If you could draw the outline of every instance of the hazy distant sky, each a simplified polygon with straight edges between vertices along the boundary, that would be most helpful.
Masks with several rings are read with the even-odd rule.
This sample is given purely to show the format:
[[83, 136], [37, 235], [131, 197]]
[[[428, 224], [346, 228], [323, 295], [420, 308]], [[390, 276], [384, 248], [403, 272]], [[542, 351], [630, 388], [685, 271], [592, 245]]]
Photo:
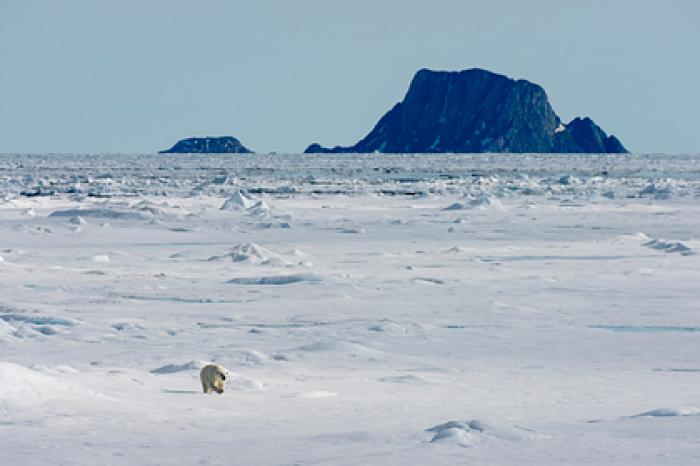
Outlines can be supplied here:
[[247, 146], [258, 151], [299, 152], [312, 142], [349, 145], [359, 140], [394, 103], [401, 100], [415, 71], [421, 68], [457, 70], [478, 67], [539, 83], [547, 92], [555, 111], [566, 121], [578, 115], [588, 115], [634, 152], [700, 152], [700, 1], [694, 0], [551, 0], [420, 0], [189, 0], [0, 0], [0, 152], [154, 152], [188, 136], [235, 135]]

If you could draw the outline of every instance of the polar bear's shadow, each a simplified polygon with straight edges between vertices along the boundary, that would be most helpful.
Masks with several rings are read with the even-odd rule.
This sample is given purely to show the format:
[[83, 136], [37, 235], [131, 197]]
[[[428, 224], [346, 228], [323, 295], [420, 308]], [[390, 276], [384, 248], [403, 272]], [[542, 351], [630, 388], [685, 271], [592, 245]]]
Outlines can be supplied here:
[[194, 390], [181, 390], [165, 389], [160, 390], [164, 393], [175, 394], [197, 394], [201, 392]]

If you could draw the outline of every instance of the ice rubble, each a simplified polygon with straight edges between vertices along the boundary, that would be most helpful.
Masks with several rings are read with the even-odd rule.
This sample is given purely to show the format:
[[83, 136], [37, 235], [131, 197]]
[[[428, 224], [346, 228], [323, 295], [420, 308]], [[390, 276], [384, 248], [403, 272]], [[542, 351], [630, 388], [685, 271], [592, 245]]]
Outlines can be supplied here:
[[688, 246], [680, 242], [668, 241], [660, 239], [653, 239], [643, 244], [643, 245], [649, 248], [658, 250], [663, 251], [667, 253], [678, 253], [685, 256], [692, 255], [694, 254], [694, 251]]
[[242, 262], [257, 265], [278, 265], [283, 266], [291, 264], [280, 255], [276, 254], [265, 248], [255, 243], [240, 243], [230, 249], [228, 253], [222, 255], [212, 256], [208, 259], [209, 261], [229, 259], [234, 262]]
[[6, 337], [10, 336], [21, 339], [26, 338], [34, 338], [44, 336], [50, 336], [58, 334], [63, 329], [77, 326], [78, 322], [76, 320], [43, 315], [7, 312], [9, 313], [0, 313], [0, 336], [5, 335]]
[[232, 196], [227, 199], [221, 207], [220, 210], [229, 211], [243, 210], [247, 210], [254, 206], [257, 201], [253, 198], [246, 192], [241, 190], [237, 190]]
[[485, 195], [481, 195], [465, 203], [461, 202], [456, 202], [445, 208], [445, 210], [469, 210], [476, 209], [481, 210], [498, 211], [502, 212], [506, 210], [500, 200], [493, 196]]
[[[163, 164], [162, 155], [120, 155], [120, 163], [100, 171], [98, 160], [90, 155], [31, 156], [6, 153], [0, 185], [7, 199], [39, 199], [43, 196], [26, 197], [32, 193], [49, 194], [37, 191], [37, 186], [51, 186], [51, 196], [64, 196], [76, 200], [98, 200], [123, 197], [178, 197], [217, 195], [225, 193], [228, 185], [235, 183], [241, 186], [220, 208], [247, 210], [260, 200], [252, 196], [265, 193], [270, 196], [297, 194], [341, 194], [390, 193], [402, 196], [457, 194], [461, 192], [478, 193], [509, 197], [517, 195], [556, 195], [560, 194], [665, 200], [675, 197], [700, 197], [697, 155], [667, 155], [662, 158], [652, 155], [625, 155], [623, 164], [619, 155], [465, 154], [383, 154], [316, 156], [305, 154], [241, 157], [206, 156], [178, 159], [177, 168]], [[222, 171], [237, 176], [222, 175]]]

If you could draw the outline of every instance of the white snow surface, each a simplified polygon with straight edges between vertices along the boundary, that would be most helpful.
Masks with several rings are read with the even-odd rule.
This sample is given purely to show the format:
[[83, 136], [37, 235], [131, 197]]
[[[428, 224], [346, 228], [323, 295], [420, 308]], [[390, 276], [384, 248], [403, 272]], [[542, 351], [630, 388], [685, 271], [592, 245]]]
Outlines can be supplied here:
[[[700, 423], [700, 249], [700, 155], [542, 155], [538, 154], [350, 155], [38, 155], [4, 154], [0, 160], [0, 464], [142, 465], [175, 464], [231, 465], [606, 464], [625, 465], [698, 464]], [[203, 395], [198, 370], [211, 361], [229, 369], [225, 394]]]

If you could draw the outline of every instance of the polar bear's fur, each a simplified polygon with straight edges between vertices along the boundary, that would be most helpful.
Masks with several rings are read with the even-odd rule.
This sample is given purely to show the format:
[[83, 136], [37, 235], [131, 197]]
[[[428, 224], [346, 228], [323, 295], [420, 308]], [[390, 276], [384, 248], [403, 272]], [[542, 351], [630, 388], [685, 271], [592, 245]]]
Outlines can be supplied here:
[[218, 364], [208, 364], [201, 369], [200, 376], [204, 394], [208, 394], [215, 390], [219, 394], [223, 394], [225, 382], [229, 374], [227, 370], [222, 366]]

